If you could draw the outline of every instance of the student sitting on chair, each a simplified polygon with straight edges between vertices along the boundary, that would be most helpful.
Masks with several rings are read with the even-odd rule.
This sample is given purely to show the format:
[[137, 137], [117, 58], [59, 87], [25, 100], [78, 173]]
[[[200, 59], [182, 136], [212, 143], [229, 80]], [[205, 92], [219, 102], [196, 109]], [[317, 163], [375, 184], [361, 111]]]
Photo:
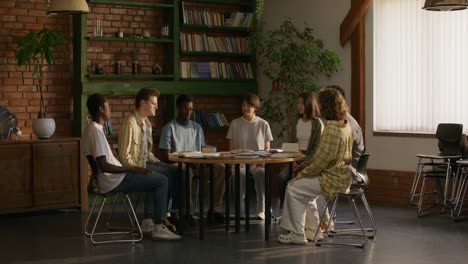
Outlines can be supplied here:
[[[348, 109], [345, 100], [336, 89], [327, 88], [320, 91], [318, 95], [321, 114], [328, 121], [322, 134], [318, 148], [307, 167], [299, 171], [296, 177], [290, 180], [287, 187], [281, 225], [288, 233], [279, 235], [279, 243], [306, 244], [308, 240], [313, 240], [315, 233], [319, 225], [319, 214], [316, 205], [310, 203], [320, 195], [324, 195], [329, 200], [333, 199], [338, 192], [344, 192], [351, 185], [351, 171], [350, 167], [352, 160], [352, 149], [353, 139], [351, 129], [346, 118]], [[320, 231], [317, 239], [324, 239]]]
[[113, 192], [146, 192], [146, 196], [144, 210], [144, 221], [149, 222], [154, 221], [154, 226], [151, 233], [152, 239], [163, 240], [173, 240], [180, 239], [180, 236], [173, 233], [162, 224], [166, 217], [168, 182], [167, 177], [143, 167], [135, 166], [123, 166], [114, 156], [103, 131], [103, 127], [104, 123], [110, 120], [111, 114], [109, 105], [104, 96], [97, 94], [92, 94], [87, 101], [87, 107], [93, 121], [84, 129], [82, 138], [83, 150], [85, 156], [91, 156], [96, 162], [99, 168], [99, 173], [97, 179], [97, 183], [99, 188], [102, 193]]
[[[199, 124], [190, 120], [193, 109], [193, 100], [191, 96], [187, 95], [180, 95], [176, 100], [176, 118], [165, 125], [162, 129], [159, 147], [161, 161], [168, 163], [174, 163], [169, 160], [169, 154], [178, 151], [201, 151], [202, 146], [205, 146], [205, 139], [203, 131]], [[221, 212], [221, 210], [225, 188], [225, 184], [224, 165], [216, 164], [214, 167], [214, 207], [212, 212], [208, 212], [208, 216], [212, 213], [215, 223], [224, 224], [224, 216]], [[205, 165], [204, 175], [209, 176], [209, 167]], [[197, 166], [192, 164], [193, 173], [198, 173]]]
[[[154, 88], [143, 88], [136, 94], [135, 103], [135, 111], [128, 116], [122, 124], [120, 128], [118, 140], [119, 158], [123, 165], [128, 166], [135, 166], [148, 168], [152, 171], [165, 175], [168, 179], [168, 213], [170, 217], [171, 208], [169, 208], [169, 201], [172, 201], [171, 206], [177, 208], [179, 196], [178, 192], [179, 188], [178, 184], [179, 176], [177, 168], [159, 161], [152, 152], [153, 141], [152, 132], [152, 125], [148, 118], [155, 115], [158, 108], [158, 98], [160, 94], [158, 90]], [[153, 226], [152, 221], [143, 221], [141, 230], [145, 233], [151, 233]], [[166, 219], [165, 225], [174, 232], [176, 229], [174, 225]]]
[[[266, 150], [270, 148], [270, 143], [273, 139], [270, 127], [267, 121], [257, 116], [256, 114], [260, 107], [260, 100], [258, 96], [253, 94], [249, 94], [243, 97], [241, 107], [243, 116], [233, 120], [230, 125], [227, 136], [228, 137], [231, 150], [235, 149], [260, 150]], [[265, 216], [265, 171], [264, 164], [256, 164], [251, 166], [250, 167], [250, 172], [253, 176], [255, 183], [255, 188], [257, 196], [257, 214], [258, 218], [263, 220]], [[245, 190], [246, 173], [245, 165], [242, 165], [240, 172], [240, 196], [241, 214], [244, 214], [244, 201], [246, 189]]]

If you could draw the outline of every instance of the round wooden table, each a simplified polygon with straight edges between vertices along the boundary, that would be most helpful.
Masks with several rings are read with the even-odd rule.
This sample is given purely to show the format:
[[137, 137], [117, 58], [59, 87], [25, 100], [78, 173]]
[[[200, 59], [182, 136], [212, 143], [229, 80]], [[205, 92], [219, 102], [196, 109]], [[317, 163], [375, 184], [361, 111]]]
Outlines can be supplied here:
[[[240, 164], [245, 164], [247, 173], [251, 164], [265, 164], [265, 240], [269, 240], [271, 220], [271, 164], [280, 164], [288, 163], [290, 176], [292, 173], [293, 163], [297, 161], [304, 161], [307, 156], [300, 154], [285, 158], [257, 157], [241, 157], [225, 153], [221, 153], [220, 157], [208, 157], [198, 158], [170, 155], [168, 159], [178, 164], [180, 178], [180, 193], [186, 198], [181, 200], [179, 213], [180, 215], [181, 227], [183, 227], [183, 219], [190, 214], [190, 198], [189, 170], [186, 170], [185, 177], [185, 193], [182, 184], [184, 182], [182, 170], [182, 164], [198, 164], [200, 183], [204, 183], [204, 175], [203, 170], [205, 165], [210, 167], [210, 209], [213, 210], [214, 204], [213, 198], [214, 188], [213, 182], [214, 174], [213, 166], [217, 164], [221, 164], [225, 166], [225, 198], [226, 230], [229, 231], [229, 213], [230, 209], [229, 192], [229, 181], [231, 174], [231, 166], [235, 166], [235, 231], [239, 233], [240, 227]], [[204, 184], [200, 184], [199, 195], [200, 221], [199, 220], [200, 234], [199, 232], [200, 239], [204, 239], [204, 222], [203, 218], [204, 204]], [[245, 229], [249, 232], [249, 190], [250, 186], [248, 180], [246, 180], [245, 205], [245, 213], [246, 217], [245, 222]], [[181, 209], [185, 207], [185, 212]], [[184, 206], [181, 205], [185, 202]]]

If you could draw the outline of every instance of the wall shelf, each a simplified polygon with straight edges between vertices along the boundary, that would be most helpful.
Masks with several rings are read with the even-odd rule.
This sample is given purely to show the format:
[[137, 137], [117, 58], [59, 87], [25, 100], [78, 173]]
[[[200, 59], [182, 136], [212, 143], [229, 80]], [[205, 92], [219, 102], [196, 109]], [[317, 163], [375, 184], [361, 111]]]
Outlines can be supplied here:
[[162, 79], [173, 79], [175, 75], [169, 74], [118, 74], [120, 75], [114, 74], [88, 74], [88, 78], [91, 79], [111, 79], [109, 80], [116, 79], [130, 79], [128, 80], [137, 79], [141, 80]]
[[240, 6], [249, 6], [252, 4], [250, 3], [242, 2], [234, 0], [188, 0], [183, 2], [187, 2], [199, 3], [214, 4], [229, 5]]
[[180, 55], [183, 56], [214, 56], [233, 57], [240, 57], [249, 58], [253, 55], [244, 53], [223, 52], [208, 52], [188, 51], [181, 51]]
[[249, 33], [252, 29], [248, 27], [242, 27], [222, 26], [210, 26], [206, 25], [186, 24], [181, 24], [180, 26], [182, 31], [185, 29], [207, 30], [220, 30], [227, 31], [240, 32]]
[[130, 42], [145, 42], [164, 43], [171, 43], [175, 42], [171, 39], [167, 38], [127, 38], [109, 37], [87, 37], [88, 40], [93, 41], [111, 41]]
[[89, 3], [94, 4], [104, 4], [118, 6], [124, 6], [139, 7], [158, 8], [174, 8], [173, 4], [153, 3], [136, 2], [124, 1], [103, 0], [89, 0]]

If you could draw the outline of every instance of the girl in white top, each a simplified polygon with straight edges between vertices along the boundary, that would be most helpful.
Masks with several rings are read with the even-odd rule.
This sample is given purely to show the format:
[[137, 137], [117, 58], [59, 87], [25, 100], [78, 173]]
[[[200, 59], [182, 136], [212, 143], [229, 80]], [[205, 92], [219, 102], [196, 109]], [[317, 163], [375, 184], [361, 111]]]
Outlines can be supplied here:
[[[270, 143], [273, 139], [270, 127], [267, 121], [257, 116], [256, 113], [260, 106], [260, 100], [258, 96], [253, 94], [249, 94], [242, 99], [242, 110], [243, 116], [234, 120], [231, 122], [227, 136], [228, 137], [231, 150], [235, 149], [260, 150], [266, 150], [270, 148]], [[265, 219], [265, 207], [264, 203], [265, 195], [264, 183], [265, 179], [265, 170], [263, 164], [258, 164], [250, 166], [250, 172], [253, 176], [255, 183], [255, 187], [257, 195], [257, 216], [261, 219]], [[243, 200], [245, 196], [245, 183], [246, 177], [245, 166], [241, 166], [240, 173], [240, 183], [241, 215], [244, 211], [244, 205]]]

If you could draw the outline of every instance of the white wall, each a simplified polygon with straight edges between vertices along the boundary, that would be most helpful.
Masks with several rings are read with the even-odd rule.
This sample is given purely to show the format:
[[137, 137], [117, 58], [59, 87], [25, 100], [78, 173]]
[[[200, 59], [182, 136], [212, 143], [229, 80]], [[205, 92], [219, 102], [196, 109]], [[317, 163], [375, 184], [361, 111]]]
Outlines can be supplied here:
[[[339, 42], [339, 28], [351, 5], [351, 0], [287, 0], [265, 0], [265, 20], [267, 29], [279, 26], [285, 17], [290, 17], [295, 24], [301, 26], [306, 23], [315, 30], [316, 36], [324, 41], [326, 48], [337, 52], [342, 61], [342, 70], [333, 76], [331, 80], [325, 84], [338, 84], [347, 90], [348, 104], [352, 107], [350, 103], [351, 67], [351, 53], [350, 42], [343, 48]], [[372, 71], [373, 67], [372, 46], [372, 5], [366, 16], [366, 129], [365, 134], [367, 147], [372, 154], [368, 167], [375, 169], [397, 170], [404, 171], [414, 171], [416, 163], [416, 153], [433, 153], [437, 151], [435, 139], [419, 138], [373, 136], [373, 102], [372, 98], [373, 84]], [[265, 96], [271, 88], [271, 81], [260, 75], [259, 80], [259, 94]]]

